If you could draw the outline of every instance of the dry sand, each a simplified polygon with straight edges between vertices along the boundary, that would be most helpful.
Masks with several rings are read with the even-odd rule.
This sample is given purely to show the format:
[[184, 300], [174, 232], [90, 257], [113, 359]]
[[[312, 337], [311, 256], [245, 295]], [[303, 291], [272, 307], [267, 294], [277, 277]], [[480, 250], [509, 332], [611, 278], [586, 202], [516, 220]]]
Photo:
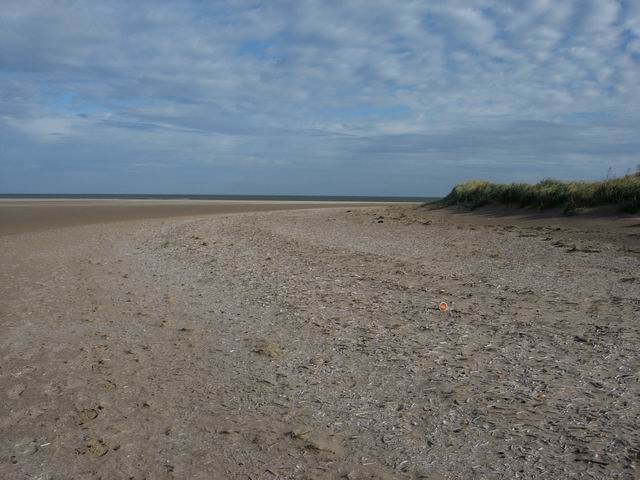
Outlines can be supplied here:
[[[627, 218], [606, 223], [459, 215], [444, 212], [382, 206], [216, 215], [207, 217], [96, 224], [0, 237], [0, 479], [131, 479], [420, 478], [433, 479], [511, 478], [561, 479], [568, 478], [637, 479], [640, 456], [640, 218]], [[440, 314], [435, 307], [441, 300], [450, 303], [450, 314]]]

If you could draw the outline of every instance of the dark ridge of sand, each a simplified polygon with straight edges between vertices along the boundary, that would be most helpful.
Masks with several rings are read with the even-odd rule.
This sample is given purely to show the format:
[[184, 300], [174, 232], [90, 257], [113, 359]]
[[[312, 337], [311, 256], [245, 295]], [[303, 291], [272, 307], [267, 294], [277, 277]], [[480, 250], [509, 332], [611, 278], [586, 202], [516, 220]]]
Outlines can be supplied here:
[[615, 206], [584, 209], [572, 215], [563, 214], [562, 209], [553, 209], [541, 210], [533, 208], [519, 208], [500, 205], [490, 205], [472, 210], [461, 206], [439, 207], [435, 204], [428, 204], [417, 208], [397, 207], [409, 217], [425, 217], [443, 219], [463, 227], [488, 227], [517, 228], [535, 230], [553, 229], [557, 236], [578, 236], [584, 241], [604, 241], [616, 244], [632, 255], [640, 255], [640, 214], [621, 214]]
[[580, 209], [571, 214], [565, 214], [562, 208], [539, 209], [530, 207], [519, 207], [500, 205], [489, 205], [473, 209], [459, 205], [449, 206], [442, 206], [436, 203], [422, 205], [416, 211], [432, 214], [439, 212], [449, 216], [459, 222], [481, 224], [500, 224], [518, 222], [524, 225], [540, 225], [561, 224], [574, 227], [586, 226], [591, 227], [605, 227], [618, 226], [627, 227], [640, 226], [640, 213], [632, 214], [621, 213], [616, 206], [609, 206], [586, 209]]
[[370, 205], [370, 203], [304, 202], [294, 201], [231, 201], [209, 200], [73, 200], [58, 199], [52, 200], [20, 199], [22, 200], [0, 200], [0, 236], [21, 233], [25, 233], [64, 227], [111, 222], [158, 218], [267, 211]]

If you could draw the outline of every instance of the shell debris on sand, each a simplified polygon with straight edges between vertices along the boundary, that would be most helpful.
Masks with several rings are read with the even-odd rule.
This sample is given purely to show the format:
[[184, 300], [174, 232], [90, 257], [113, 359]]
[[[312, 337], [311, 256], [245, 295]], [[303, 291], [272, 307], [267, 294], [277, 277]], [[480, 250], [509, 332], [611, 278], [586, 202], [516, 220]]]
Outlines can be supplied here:
[[[0, 238], [4, 273], [13, 280], [2, 286], [0, 322], [5, 322], [0, 341], [2, 356], [0, 435], [0, 478], [35, 478], [53, 472], [64, 478], [119, 478], [122, 472], [134, 478], [263, 478], [278, 476], [282, 478], [592, 478], [626, 480], [636, 477], [640, 459], [640, 404], [639, 359], [640, 257], [628, 251], [640, 227], [555, 227], [482, 216], [471, 222], [463, 215], [419, 211], [408, 206], [255, 213], [88, 226]], [[440, 321], [439, 302], [446, 302], [455, 321]]]

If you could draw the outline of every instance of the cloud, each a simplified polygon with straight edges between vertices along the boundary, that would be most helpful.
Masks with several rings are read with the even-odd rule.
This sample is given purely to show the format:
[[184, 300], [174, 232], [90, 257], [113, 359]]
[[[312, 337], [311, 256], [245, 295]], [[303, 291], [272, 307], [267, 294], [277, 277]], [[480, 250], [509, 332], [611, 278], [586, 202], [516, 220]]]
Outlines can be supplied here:
[[[599, 178], [611, 165], [620, 174], [637, 163], [639, 117], [631, 107], [640, 103], [640, 9], [635, 2], [614, 0], [510, 2], [448, 2], [360, 0], [339, 1], [229, 0], [214, 2], [57, 2], [8, 0], [0, 18], [0, 142], [0, 191], [37, 190], [78, 191], [74, 180], [80, 172], [95, 176], [100, 191], [116, 190], [120, 187], [234, 193], [313, 193], [427, 195], [444, 193], [454, 182], [468, 176], [520, 180], [550, 176]], [[155, 180], [134, 182], [131, 171]]]

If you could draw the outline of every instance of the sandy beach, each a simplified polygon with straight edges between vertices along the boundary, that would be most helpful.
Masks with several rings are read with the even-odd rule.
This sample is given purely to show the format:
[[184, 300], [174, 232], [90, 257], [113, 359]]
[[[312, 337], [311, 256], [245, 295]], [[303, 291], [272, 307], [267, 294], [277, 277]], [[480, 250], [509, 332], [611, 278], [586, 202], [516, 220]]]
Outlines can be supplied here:
[[[0, 204], [0, 478], [13, 479], [418, 479], [562, 479], [566, 478], [637, 479], [640, 457], [640, 217], [568, 218], [424, 210], [412, 205], [304, 205], [304, 211], [287, 205], [219, 204], [216, 213], [175, 205], [170, 215], [154, 206], [111, 205], [87, 220], [86, 207], [63, 202]], [[439, 302], [448, 302], [448, 313], [438, 311]]]
[[298, 201], [212, 200], [159, 200], [85, 199], [0, 199], [0, 236], [10, 234], [29, 232], [65, 227], [110, 222], [191, 216], [249, 212], [304, 209], [356, 205], [358, 203]]

